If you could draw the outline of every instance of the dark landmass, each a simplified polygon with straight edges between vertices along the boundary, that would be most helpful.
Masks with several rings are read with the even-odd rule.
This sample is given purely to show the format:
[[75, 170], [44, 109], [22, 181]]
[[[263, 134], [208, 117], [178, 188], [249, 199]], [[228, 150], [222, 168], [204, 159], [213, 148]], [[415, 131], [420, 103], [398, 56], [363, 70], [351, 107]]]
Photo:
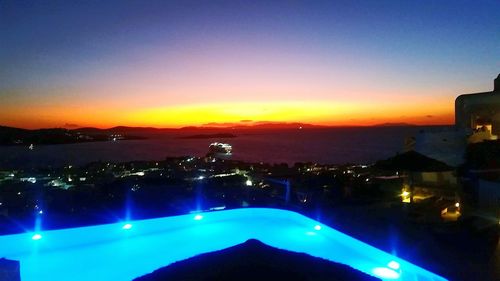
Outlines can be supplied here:
[[233, 134], [225, 133], [221, 133], [217, 134], [201, 134], [186, 136], [179, 137], [179, 138], [184, 139], [211, 139], [218, 138], [216, 139], [225, 138], [236, 138], [237, 136]]
[[104, 129], [89, 127], [80, 128], [72, 130], [76, 132], [88, 134], [141, 134], [148, 133], [167, 132], [174, 131], [178, 129], [165, 128], [143, 127], [116, 126], [111, 128]]
[[62, 128], [39, 129], [33, 130], [23, 129], [10, 127], [0, 126], [0, 145], [33, 145], [66, 144], [88, 142], [125, 140], [138, 139], [145, 139], [143, 137], [114, 133], [104, 130], [99, 131], [87, 129], [89, 131], [87, 132], [77, 130], [70, 130]]
[[[276, 130], [324, 129], [333, 128], [349, 128], [366, 127], [368, 126], [322, 126], [296, 122], [293, 123], [260, 121], [251, 123], [247, 122], [237, 123], [208, 123], [201, 126], [191, 126], [179, 128], [130, 127], [126, 126], [118, 126], [105, 129], [90, 127], [86, 127], [73, 129], [57, 128], [37, 129], [31, 130], [4, 126], [0, 126], [0, 145], [19, 145], [42, 144], [68, 144], [73, 143], [102, 141], [144, 139], [151, 138], [167, 133], [180, 132], [194, 134], [185, 138], [199, 139], [218, 138], [229, 138], [236, 137], [229, 133], [220, 133], [220, 131], [229, 130], [233, 132], [237, 130], [241, 131]], [[368, 127], [395, 127], [416, 126], [416, 125], [405, 123], [385, 123]], [[207, 134], [196, 134], [199, 132], [207, 132]]]
[[[134, 280], [139, 281], [188, 281], [203, 280], [210, 281], [243, 280], [277, 280], [298, 281], [319, 280], [332, 281], [381, 280], [365, 274], [348, 266], [332, 262], [305, 254], [282, 250], [268, 246], [255, 239], [250, 239], [244, 243], [220, 251], [204, 254], [164, 267]], [[165, 250], [168, 255], [168, 249]]]
[[372, 126], [375, 127], [403, 127], [412, 126], [416, 126], [418, 125], [407, 123], [382, 123], [380, 124], [376, 124]]
[[183, 131], [204, 131], [232, 129], [243, 129], [241, 130], [250, 129], [277, 129], [322, 128], [328, 128], [328, 126], [321, 126], [304, 123], [300, 123], [296, 122], [292, 123], [280, 122], [271, 122], [239, 123], [221, 123], [211, 122], [213, 123], [208, 123], [201, 126], [189, 126], [178, 128], [166, 128], [144, 127], [135, 127], [119, 126], [106, 129], [102, 129], [91, 127], [87, 127], [75, 129], [73, 130], [82, 133], [90, 133], [94, 134], [99, 133], [118, 133], [127, 134], [134, 133], [132, 134], [155, 133]]
[[295, 122], [290, 123], [286, 122], [277, 122], [259, 121], [261, 122], [247, 123], [249, 122], [237, 123], [216, 123], [214, 122], [205, 124], [199, 127], [194, 126], [181, 128], [182, 129], [224, 129], [222, 128], [231, 129], [294, 129], [317, 128], [329, 128], [326, 126], [314, 125], [305, 123]]

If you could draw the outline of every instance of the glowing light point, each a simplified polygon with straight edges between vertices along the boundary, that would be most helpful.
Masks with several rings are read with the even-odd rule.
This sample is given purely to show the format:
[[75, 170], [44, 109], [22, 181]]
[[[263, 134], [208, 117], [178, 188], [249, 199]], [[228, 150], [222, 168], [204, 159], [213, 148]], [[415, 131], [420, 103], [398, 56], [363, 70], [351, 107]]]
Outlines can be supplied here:
[[42, 239], [42, 235], [37, 233], [38, 234], [34, 234], [32, 237], [32, 240], [38, 240]]
[[253, 184], [251, 180], [247, 179], [249, 180], [246, 180], [245, 184], [247, 185], [245, 186], [252, 186], [252, 184]]
[[203, 216], [201, 215], [195, 215], [194, 218], [194, 220], [202, 220], [203, 218]]
[[126, 225], [125, 223], [122, 227], [122, 229], [127, 230], [132, 228], [132, 224], [128, 223]]
[[384, 267], [376, 267], [378, 268], [374, 268], [372, 272], [374, 275], [383, 279], [399, 279], [400, 275], [399, 273], [391, 269]]
[[315, 224], [314, 229], [318, 231], [321, 230], [321, 226], [320, 225], [316, 225]]
[[460, 203], [458, 201], [456, 204], [455, 202], [455, 207], [458, 208], [460, 207]]
[[400, 268], [400, 264], [399, 263], [395, 261], [392, 261], [388, 263], [388, 267], [392, 269], [397, 270]]

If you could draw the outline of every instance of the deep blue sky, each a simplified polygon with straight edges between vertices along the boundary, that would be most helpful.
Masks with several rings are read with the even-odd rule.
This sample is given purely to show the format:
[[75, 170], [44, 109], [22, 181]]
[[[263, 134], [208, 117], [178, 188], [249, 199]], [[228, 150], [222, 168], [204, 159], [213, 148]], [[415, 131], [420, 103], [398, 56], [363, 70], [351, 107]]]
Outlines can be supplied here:
[[[21, 124], [28, 126], [57, 125], [60, 119], [70, 118], [64, 111], [72, 106], [79, 114], [74, 123], [89, 115], [110, 119], [107, 124], [129, 121], [135, 122], [133, 118], [119, 119], [111, 111], [131, 110], [132, 105], [145, 109], [204, 105], [221, 102], [238, 103], [276, 104], [285, 100], [290, 102], [341, 103], [346, 109], [360, 102], [362, 110], [371, 110], [362, 103], [372, 99], [390, 108], [386, 101], [417, 103], [436, 103], [442, 105], [430, 109], [429, 115], [450, 116], [453, 98], [460, 93], [491, 90], [493, 78], [500, 72], [500, 1], [146, 1], [0, 1], [0, 96], [4, 109], [0, 116], [0, 123]], [[32, 105], [47, 113], [37, 122], [30, 122], [34, 117], [21, 114], [22, 110]], [[310, 117], [310, 121], [332, 123], [345, 119], [323, 112], [317, 117]], [[358, 119], [361, 124], [381, 117], [375, 114]], [[161, 122], [151, 122], [157, 125], [175, 123], [168, 116]], [[194, 122], [215, 121], [208, 116], [201, 116]], [[226, 118], [252, 118], [251, 113]], [[422, 117], [422, 112], [414, 112], [413, 118]], [[288, 120], [309, 117], [291, 116]], [[103, 113], [105, 107], [112, 113]]]

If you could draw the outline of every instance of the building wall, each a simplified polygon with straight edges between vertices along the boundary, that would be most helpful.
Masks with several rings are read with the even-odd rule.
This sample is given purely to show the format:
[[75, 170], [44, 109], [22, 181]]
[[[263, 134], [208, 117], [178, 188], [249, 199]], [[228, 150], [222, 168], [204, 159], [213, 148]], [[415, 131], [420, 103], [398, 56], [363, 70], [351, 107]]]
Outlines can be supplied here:
[[500, 216], [500, 183], [496, 182], [489, 181], [483, 180], [479, 180], [478, 185], [478, 198], [479, 208], [483, 211], [489, 213], [494, 216]]
[[491, 122], [492, 126], [492, 133], [496, 135], [500, 135], [500, 73], [496, 80], [495, 78], [493, 91], [489, 92], [462, 95], [458, 96], [455, 101], [455, 124], [457, 128], [470, 131], [472, 134], [472, 130], [476, 129], [476, 125], [480, 125], [485, 122]]
[[422, 184], [426, 185], [444, 187], [457, 187], [457, 179], [453, 171], [447, 171], [443, 172], [425, 172], [419, 173], [419, 179]]

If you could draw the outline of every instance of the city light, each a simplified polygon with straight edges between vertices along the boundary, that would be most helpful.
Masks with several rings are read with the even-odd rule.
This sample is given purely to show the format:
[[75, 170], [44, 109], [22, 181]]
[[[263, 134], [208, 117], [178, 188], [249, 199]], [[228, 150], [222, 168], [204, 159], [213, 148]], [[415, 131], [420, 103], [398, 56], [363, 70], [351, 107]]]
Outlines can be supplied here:
[[410, 203], [411, 201], [410, 195], [411, 193], [405, 190], [401, 193], [401, 198], [403, 203]]
[[194, 218], [194, 220], [202, 220], [203, 218], [203, 216], [201, 215], [195, 215]]
[[460, 207], [460, 203], [458, 201], [456, 204], [455, 202], [455, 207], [459, 208]]
[[132, 228], [132, 224], [128, 223], [124, 224], [122, 227], [122, 229], [127, 230], [131, 229]]
[[253, 183], [252, 182], [250, 179], [247, 179], [245, 183], [247, 187], [248, 186], [252, 186]]
[[318, 231], [321, 230], [321, 226], [320, 225], [316, 225], [315, 224], [314, 229]]
[[35, 234], [31, 237], [33, 241], [34, 240], [40, 240], [42, 237], [42, 235], [37, 233], [38, 234]]

